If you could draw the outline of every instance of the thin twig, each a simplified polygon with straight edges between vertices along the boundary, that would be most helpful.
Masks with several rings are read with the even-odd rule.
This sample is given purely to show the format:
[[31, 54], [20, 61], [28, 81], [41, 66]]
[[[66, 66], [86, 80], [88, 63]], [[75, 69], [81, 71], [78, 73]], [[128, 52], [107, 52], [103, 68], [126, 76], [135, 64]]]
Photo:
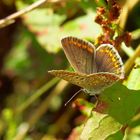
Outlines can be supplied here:
[[38, 1], [27, 7], [26, 8], [19, 11], [8, 16], [7, 17], [0, 20], [0, 28], [2, 28], [11, 24], [15, 22], [15, 19], [30, 11], [38, 7], [46, 2], [48, 0], [38, 0]]

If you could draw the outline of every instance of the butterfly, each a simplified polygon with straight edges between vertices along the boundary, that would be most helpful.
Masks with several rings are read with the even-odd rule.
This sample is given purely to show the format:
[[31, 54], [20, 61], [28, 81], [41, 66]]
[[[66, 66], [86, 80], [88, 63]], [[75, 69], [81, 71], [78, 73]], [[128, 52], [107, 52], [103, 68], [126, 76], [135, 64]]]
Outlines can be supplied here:
[[124, 78], [124, 72], [123, 63], [121, 58], [114, 46], [110, 44], [103, 44], [101, 45], [96, 49], [94, 45], [89, 42], [83, 40], [78, 38], [69, 36], [62, 39], [61, 41], [63, 48], [63, 49], [68, 60], [72, 67], [74, 68], [75, 72], [71, 72], [64, 70], [53, 70], [49, 71], [49, 73], [55, 76], [63, 79], [69, 82], [78, 86], [82, 87], [84, 91], [90, 95], [93, 95], [98, 94], [106, 88], [117, 82], [119, 80]]

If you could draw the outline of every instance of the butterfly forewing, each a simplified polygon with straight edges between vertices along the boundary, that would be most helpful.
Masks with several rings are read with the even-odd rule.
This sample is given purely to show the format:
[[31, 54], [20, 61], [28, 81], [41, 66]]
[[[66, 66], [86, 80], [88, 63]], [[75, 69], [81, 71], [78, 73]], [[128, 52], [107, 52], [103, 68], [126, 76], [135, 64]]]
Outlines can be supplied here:
[[100, 46], [96, 49], [96, 57], [95, 59], [97, 68], [97, 72], [106, 72], [113, 73], [117, 75], [121, 78], [125, 77], [124, 76], [123, 63], [117, 51], [112, 45], [108, 44], [104, 44]]
[[74, 72], [70, 72], [62, 70], [53, 70], [48, 72], [51, 73], [51, 74], [63, 79], [71, 83], [81, 87], [87, 90], [92, 96], [92, 94], [96, 94], [96, 92], [99, 92], [105, 88], [110, 86], [118, 80], [119, 80], [119, 77], [114, 74], [107, 73], [103, 72], [105, 73], [96, 73], [87, 75], [87, 74], [76, 73]]
[[95, 57], [95, 47], [90, 43], [74, 37], [66, 37], [61, 40], [62, 45], [67, 58], [75, 70], [76, 71], [82, 73], [89, 74], [95, 72], [96, 72]]

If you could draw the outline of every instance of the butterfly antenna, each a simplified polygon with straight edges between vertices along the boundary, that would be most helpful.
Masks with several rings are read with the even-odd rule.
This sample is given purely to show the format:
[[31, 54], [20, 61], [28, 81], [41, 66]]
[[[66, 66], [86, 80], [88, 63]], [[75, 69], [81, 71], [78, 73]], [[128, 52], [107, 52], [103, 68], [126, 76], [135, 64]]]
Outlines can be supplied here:
[[81, 89], [75, 93], [65, 104], [65, 107], [75, 96], [83, 90], [84, 89]]

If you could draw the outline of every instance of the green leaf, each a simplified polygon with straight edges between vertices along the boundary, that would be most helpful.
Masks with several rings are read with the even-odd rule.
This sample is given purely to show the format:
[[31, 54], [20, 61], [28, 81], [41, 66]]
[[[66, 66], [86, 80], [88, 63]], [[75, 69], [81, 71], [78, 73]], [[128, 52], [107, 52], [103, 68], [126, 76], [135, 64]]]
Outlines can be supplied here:
[[128, 127], [130, 128], [126, 129], [124, 139], [122, 140], [139, 140], [140, 138], [140, 126], [139, 123], [136, 127], [132, 128]]
[[99, 25], [94, 22], [94, 19], [96, 15], [93, 11], [90, 10], [86, 13], [88, 14], [80, 17], [79, 17], [72, 21], [66, 22], [68, 23], [63, 26], [64, 35], [69, 35], [76, 36], [82, 38], [88, 37], [92, 39], [92, 40], [98, 36], [99, 34], [100, 36], [101, 30], [101, 29]]
[[133, 68], [131, 72], [128, 77], [127, 82], [126, 80], [125, 86], [126, 84], [128, 88], [131, 89], [140, 90], [140, 58], [137, 58], [136, 61], [136, 68]]
[[136, 113], [137, 111], [140, 107], [140, 90], [131, 90], [126, 87], [120, 83], [118, 82], [111, 87], [104, 90], [101, 96], [101, 98], [106, 104], [107, 102], [107, 108], [106, 112], [120, 123], [122, 124], [126, 124], [129, 123], [132, 118]]
[[83, 140], [103, 140], [105, 139], [112, 134], [113, 134], [119, 130], [120, 130], [121, 126], [121, 124], [117, 122], [111, 117], [107, 115], [98, 113], [96, 112], [92, 112], [92, 114], [90, 118], [88, 119], [87, 123], [86, 123], [80, 138]]
[[[37, 41], [34, 35], [25, 28], [21, 26], [18, 30], [19, 35], [16, 37], [16, 41], [14, 43], [14, 47], [10, 50], [5, 59], [3, 70], [8, 72], [9, 70], [13, 75], [17, 75], [21, 77], [26, 79], [30, 79], [30, 80], [36, 77], [37, 75], [38, 79], [43, 76], [43, 78], [45, 73], [46, 75], [47, 70], [54, 68], [54, 69], [58, 67], [58, 66], [61, 67], [65, 64], [64, 63], [63, 61], [58, 62], [54, 65], [52, 65], [52, 64], [61, 57], [59, 55], [55, 58], [53, 54], [47, 53], [40, 45]], [[36, 66], [37, 68], [37, 69], [35, 68]]]
[[56, 14], [53, 13], [52, 9], [39, 9], [32, 11], [24, 16], [24, 22], [30, 31], [34, 33], [38, 41], [43, 48], [49, 52], [57, 53], [60, 48], [60, 41], [62, 34], [60, 27], [61, 22], [65, 19], [65, 16], [60, 15]]
[[122, 140], [124, 138], [124, 134], [119, 130], [119, 131], [109, 136], [106, 140]]

